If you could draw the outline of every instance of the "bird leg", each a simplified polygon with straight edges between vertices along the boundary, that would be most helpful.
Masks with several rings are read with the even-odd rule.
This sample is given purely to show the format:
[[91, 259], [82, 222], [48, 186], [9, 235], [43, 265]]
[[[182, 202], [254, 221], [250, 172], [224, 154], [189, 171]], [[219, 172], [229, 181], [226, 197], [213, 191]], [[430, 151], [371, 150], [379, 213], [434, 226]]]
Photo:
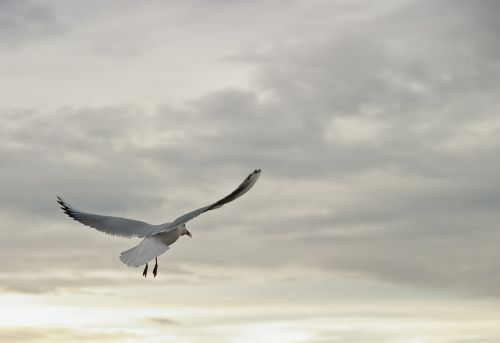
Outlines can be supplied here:
[[154, 278], [155, 276], [156, 278], [158, 267], [157, 258], [155, 258], [156, 263], [155, 264], [153, 271]]
[[148, 268], [148, 264], [147, 262], [143, 272], [143, 275], [146, 279]]

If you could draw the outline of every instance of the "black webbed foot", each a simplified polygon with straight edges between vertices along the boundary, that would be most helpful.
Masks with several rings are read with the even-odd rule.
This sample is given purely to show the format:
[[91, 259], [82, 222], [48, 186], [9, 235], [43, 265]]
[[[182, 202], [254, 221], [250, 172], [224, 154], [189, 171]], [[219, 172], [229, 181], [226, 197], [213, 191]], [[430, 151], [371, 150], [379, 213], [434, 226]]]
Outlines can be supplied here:
[[147, 262], [143, 272], [143, 275], [146, 279], [148, 268], [148, 264]]
[[157, 258], [155, 258], [156, 263], [155, 264], [153, 271], [154, 278], [155, 276], [156, 278], [158, 267]]

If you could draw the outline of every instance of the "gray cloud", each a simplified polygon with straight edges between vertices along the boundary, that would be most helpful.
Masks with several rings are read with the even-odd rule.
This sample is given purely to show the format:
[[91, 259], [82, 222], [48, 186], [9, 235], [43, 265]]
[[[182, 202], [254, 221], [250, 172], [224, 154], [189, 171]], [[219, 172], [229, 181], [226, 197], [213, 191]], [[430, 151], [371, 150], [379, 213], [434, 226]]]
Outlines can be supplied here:
[[179, 322], [169, 318], [159, 317], [151, 317], [153, 318], [149, 318], [149, 321], [155, 324], [163, 326], [170, 326], [172, 325], [177, 326], [181, 324]]
[[[263, 52], [243, 54], [237, 57], [256, 66], [255, 83], [248, 89], [226, 88], [177, 105], [165, 104], [152, 111], [138, 106], [63, 108], [57, 110], [3, 109], [0, 118], [2, 174], [0, 212], [10, 225], [2, 227], [4, 254], [21, 257], [40, 269], [64, 255], [59, 268], [117, 268], [116, 255], [133, 242], [122, 243], [84, 230], [60, 215], [53, 197], [59, 193], [83, 209], [159, 222], [217, 198], [233, 188], [246, 173], [257, 167], [264, 169], [261, 181], [244, 199], [193, 223], [195, 239], [168, 252], [169, 263], [175, 266], [182, 263], [269, 269], [289, 266], [315, 268], [328, 272], [357, 273], [405, 285], [451, 289], [477, 294], [498, 296], [500, 264], [495, 244], [498, 240], [498, 158], [500, 125], [496, 113], [499, 103], [495, 86], [499, 73], [496, 39], [495, 2], [482, 2], [471, 10], [466, 1], [416, 2], [394, 6], [380, 14], [358, 16], [343, 30], [334, 32], [335, 23], [326, 23], [322, 30], [315, 30]], [[40, 246], [62, 249], [51, 253], [32, 253]], [[16, 239], [26, 239], [23, 246], [8, 248]], [[40, 218], [43, 226], [28, 226]]]
[[61, 31], [62, 25], [60, 21], [50, 7], [45, 4], [41, 4], [37, 2], [27, 0], [13, 1], [4, 0], [0, 2], [0, 38], [1, 44], [10, 47], [8, 48], [16, 47], [24, 43], [52, 35]]

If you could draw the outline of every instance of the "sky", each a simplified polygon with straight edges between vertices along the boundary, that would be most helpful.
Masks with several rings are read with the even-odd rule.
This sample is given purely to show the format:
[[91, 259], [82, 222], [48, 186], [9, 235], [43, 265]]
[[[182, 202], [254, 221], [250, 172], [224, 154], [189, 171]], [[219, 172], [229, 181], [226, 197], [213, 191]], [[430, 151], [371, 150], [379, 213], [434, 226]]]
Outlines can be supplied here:
[[[500, 46], [498, 42], [500, 2], [463, 0], [280, 0], [64, 1], [0, 0], [0, 304], [0, 342], [59, 342], [328, 343], [332, 342], [435, 343], [500, 342], [500, 213], [500, 159]], [[207, 205], [232, 191], [255, 168], [263, 169], [255, 188], [236, 201], [196, 218], [187, 225], [194, 238], [181, 237], [159, 260], [159, 276], [142, 278], [142, 269], [126, 267], [117, 256], [140, 241], [107, 236], [67, 218], [56, 204], [56, 195], [89, 212], [133, 218], [156, 224], [170, 221], [187, 211]]]

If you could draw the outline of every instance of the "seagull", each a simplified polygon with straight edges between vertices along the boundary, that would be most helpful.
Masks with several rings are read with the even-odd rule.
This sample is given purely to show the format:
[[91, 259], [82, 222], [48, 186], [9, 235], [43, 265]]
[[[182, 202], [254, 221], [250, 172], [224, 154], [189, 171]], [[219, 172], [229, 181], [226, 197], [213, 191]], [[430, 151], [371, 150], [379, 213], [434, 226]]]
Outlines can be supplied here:
[[192, 238], [191, 234], [186, 227], [186, 223], [203, 213], [220, 207], [238, 198], [250, 190], [256, 182], [260, 175], [261, 169], [256, 169], [246, 177], [243, 181], [232, 193], [210, 205], [195, 210], [187, 213], [179, 217], [172, 222], [156, 225], [149, 224], [145, 222], [126, 218], [93, 214], [78, 210], [67, 203], [61, 197], [57, 196], [57, 201], [65, 214], [84, 225], [91, 227], [97, 230], [111, 235], [129, 238], [138, 237], [143, 239], [138, 245], [121, 253], [120, 260], [125, 264], [136, 268], [145, 264], [142, 276], [146, 277], [148, 270], [148, 262], [155, 258], [155, 265], [152, 273], [156, 277], [158, 269], [158, 264], [157, 257], [167, 251], [171, 245], [177, 241], [180, 236], [186, 235]]

